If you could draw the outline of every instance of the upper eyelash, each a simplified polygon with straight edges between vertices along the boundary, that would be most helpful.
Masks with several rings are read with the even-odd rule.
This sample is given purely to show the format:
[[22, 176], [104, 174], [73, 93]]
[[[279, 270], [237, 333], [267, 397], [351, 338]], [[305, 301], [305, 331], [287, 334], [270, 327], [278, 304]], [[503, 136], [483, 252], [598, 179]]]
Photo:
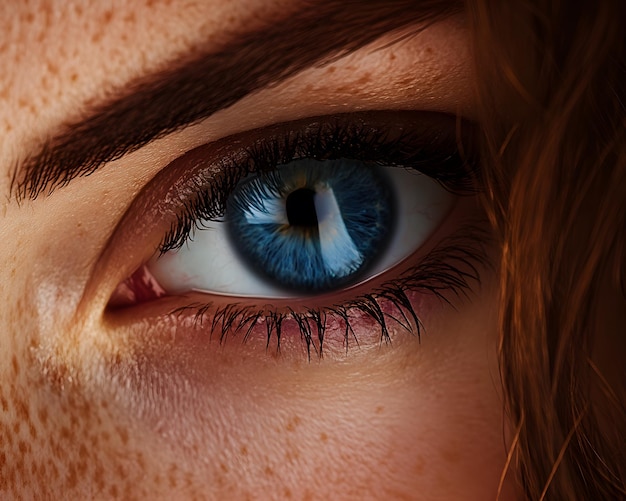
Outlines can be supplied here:
[[476, 158], [469, 152], [462, 158], [456, 144], [442, 154], [440, 141], [432, 145], [408, 131], [391, 140], [388, 131], [358, 124], [335, 121], [323, 123], [313, 131], [292, 131], [287, 134], [258, 141], [242, 150], [237, 159], [221, 160], [220, 176], [218, 182], [203, 183], [200, 178], [197, 182], [196, 196], [185, 202], [184, 207], [159, 245], [159, 253], [163, 253], [180, 248], [199, 229], [203, 229], [202, 221], [215, 221], [223, 217], [226, 200], [239, 181], [249, 174], [274, 170], [280, 165], [299, 158], [311, 158], [319, 160], [327, 160], [339, 158], [353, 158], [389, 166], [400, 166], [417, 170], [437, 180], [446, 188], [457, 193], [474, 193], [478, 171]]
[[[182, 315], [191, 313], [195, 326], [204, 327], [205, 318], [211, 317], [210, 334], [219, 333], [219, 343], [225, 342], [229, 336], [235, 336], [243, 332], [243, 342], [247, 340], [253, 328], [261, 321], [265, 323], [267, 335], [266, 349], [274, 336], [278, 352], [280, 351], [281, 331], [282, 323], [291, 317], [298, 325], [310, 360], [312, 353], [322, 359], [327, 315], [334, 315], [344, 322], [344, 346], [348, 352], [351, 338], [358, 347], [358, 340], [350, 322], [350, 312], [359, 311], [374, 320], [379, 326], [381, 343], [392, 343], [389, 331], [389, 320], [420, 339], [424, 326], [404, 291], [425, 290], [451, 305], [449, 295], [466, 296], [473, 283], [480, 284], [479, 268], [489, 265], [486, 251], [491, 239], [490, 234], [478, 225], [467, 223], [462, 232], [445, 239], [417, 264], [407, 270], [399, 277], [388, 281], [369, 293], [359, 295], [345, 303], [316, 308], [307, 307], [301, 312], [287, 307], [284, 312], [277, 309], [258, 310], [251, 306], [245, 306], [235, 303], [213, 309], [213, 303], [196, 303], [174, 309], [169, 315]], [[382, 299], [394, 306], [397, 316], [384, 311], [381, 305]]]

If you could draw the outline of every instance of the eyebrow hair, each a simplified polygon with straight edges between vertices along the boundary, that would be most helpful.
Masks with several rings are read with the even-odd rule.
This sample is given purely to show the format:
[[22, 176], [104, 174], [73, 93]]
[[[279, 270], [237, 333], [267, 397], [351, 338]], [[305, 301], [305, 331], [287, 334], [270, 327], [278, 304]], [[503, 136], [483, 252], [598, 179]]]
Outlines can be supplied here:
[[239, 33], [217, 50], [212, 42], [210, 51], [201, 45], [189, 51], [189, 57], [180, 58], [166, 69], [135, 79], [103, 102], [81, 111], [82, 119], [61, 125], [57, 134], [45, 140], [35, 151], [16, 165], [12, 175], [11, 192], [18, 200], [47, 195], [78, 177], [91, 174], [104, 165], [142, 147], [154, 140], [208, 117], [219, 110], [229, 107], [250, 93], [281, 81], [308, 67], [337, 59], [374, 41], [388, 33], [415, 25], [438, 21], [461, 11], [463, 6], [448, 0], [369, 0], [364, 2], [345, 0], [322, 0], [257, 30]]

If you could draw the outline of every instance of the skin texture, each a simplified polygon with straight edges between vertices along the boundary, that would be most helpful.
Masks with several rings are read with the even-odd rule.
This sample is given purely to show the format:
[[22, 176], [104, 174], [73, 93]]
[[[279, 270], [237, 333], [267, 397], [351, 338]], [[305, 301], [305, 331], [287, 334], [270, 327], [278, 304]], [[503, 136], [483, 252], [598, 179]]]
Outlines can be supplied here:
[[[301, 358], [299, 341], [286, 341], [280, 357], [260, 344], [169, 345], [160, 334], [171, 327], [138, 312], [129, 314], [143, 327], [140, 334], [102, 313], [115, 285], [124, 280], [125, 255], [114, 257], [102, 281], [92, 273], [115, 228], [139, 191], [168, 163], [189, 149], [236, 133], [281, 122], [332, 113], [373, 109], [415, 109], [473, 116], [469, 56], [462, 19], [455, 18], [429, 27], [419, 35], [388, 47], [384, 40], [321, 68], [309, 69], [272, 88], [261, 90], [200, 123], [166, 136], [45, 198], [19, 203], [8, 196], [14, 163], [88, 104], [194, 46], [200, 39], [218, 45], [226, 32], [252, 26], [295, 5], [295, 1], [223, 0], [175, 2], [79, 2], [45, 1], [6, 1], [0, 7], [0, 56], [4, 64], [0, 82], [0, 189], [5, 196], [0, 207], [0, 339], [0, 497], [20, 499], [85, 498], [110, 499], [290, 499], [495, 499], [506, 456], [496, 357], [496, 276], [487, 268], [481, 270], [481, 284], [450, 304], [431, 298], [413, 298], [426, 329], [420, 340], [394, 327], [391, 347], [377, 343], [374, 336], [346, 356], [340, 349], [321, 360]], [[512, 499], [512, 489], [505, 481], [501, 499]], [[452, 234], [460, 220], [455, 218], [444, 230]], [[145, 254], [147, 243], [138, 238], [136, 246]]]

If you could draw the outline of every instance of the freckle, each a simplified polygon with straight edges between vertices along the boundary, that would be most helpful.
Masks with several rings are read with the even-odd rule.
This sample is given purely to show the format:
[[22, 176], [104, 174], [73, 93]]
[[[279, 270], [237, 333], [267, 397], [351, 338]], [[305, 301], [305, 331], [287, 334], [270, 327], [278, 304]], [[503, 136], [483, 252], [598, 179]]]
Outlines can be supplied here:
[[375, 410], [376, 414], [380, 414], [384, 412], [384, 407], [382, 406], [377, 406]]
[[24, 460], [23, 456], [19, 456], [15, 462], [15, 471], [19, 476], [23, 476], [24, 472]]
[[171, 488], [175, 488], [177, 487], [177, 483], [175, 475], [171, 472], [170, 471], [169, 478], [169, 484]]
[[284, 491], [284, 494], [285, 498], [291, 499], [292, 498], [292, 494], [290, 490], [286, 488]]
[[169, 470], [168, 480], [169, 480], [170, 487], [174, 488], [178, 486], [177, 485], [176, 475], [178, 471], [176, 464], [171, 464]]
[[357, 80], [356, 84], [359, 85], [364, 85], [369, 83], [371, 79], [371, 73], [367, 73]]
[[31, 447], [29, 443], [24, 441], [20, 441], [18, 444], [18, 449], [20, 453], [20, 454], [25, 455], [31, 451]]
[[116, 470], [117, 474], [120, 478], [124, 478], [126, 475], [126, 471], [123, 465], [118, 463], [116, 466]]
[[41, 408], [40, 410], [39, 408], [38, 415], [39, 421], [44, 425], [46, 425], [48, 418], [48, 412], [46, 408]]
[[293, 432], [297, 426], [301, 423], [301, 419], [297, 416], [295, 416], [287, 423], [286, 427], [287, 431]]
[[89, 464], [87, 461], [83, 461], [78, 463], [77, 470], [78, 477], [83, 478], [85, 475], [87, 471]]
[[18, 435], [20, 431], [21, 426], [21, 422], [19, 421], [15, 421], [13, 424], [13, 433], [16, 435]]
[[224, 473], [228, 473], [229, 471], [228, 467], [223, 463], [220, 463], [220, 468]]
[[8, 448], [12, 448], [13, 446], [13, 434], [9, 433], [3, 437], [6, 439], [8, 446]]
[[73, 73], [69, 75], [71, 76], [69, 77], [71, 82], [74, 83], [78, 80], [78, 75], [77, 73]]
[[8, 403], [5, 397], [4, 396], [0, 396], [0, 404], [4, 413], [8, 411]]
[[50, 472], [54, 480], [56, 480], [59, 478], [59, 474], [58, 469], [55, 463], [56, 462], [49, 462], [50, 470]]
[[52, 62], [51, 61], [47, 61], [46, 65], [49, 72], [50, 73], [53, 75], [57, 75], [59, 71], [58, 66]]
[[441, 452], [442, 456], [447, 462], [452, 463], [456, 463], [460, 460], [460, 456], [459, 451], [455, 448], [449, 448], [451, 449], [446, 449]]
[[83, 462], [87, 460], [88, 454], [87, 448], [86, 448], [85, 444], [81, 444], [80, 448], [79, 449], [79, 457]]
[[109, 10], [107, 10], [103, 15], [103, 16], [102, 20], [103, 24], [108, 24], [110, 23], [112, 18], [113, 18], [113, 12]]
[[419, 457], [416, 462], [414, 468], [414, 470], [417, 475], [421, 475], [423, 473], [425, 465], [425, 460], [421, 457]]
[[[12, 366], [13, 374], [16, 375], [19, 373], [19, 365], [18, 360], [15, 354], [12, 357]], [[25, 100], [21, 99], [18, 102], [20, 106], [20, 107], [24, 107], [28, 104]]]
[[285, 456], [285, 460], [289, 462], [295, 462], [300, 456], [299, 452], [295, 449], [290, 452], [286, 452]]
[[194, 477], [190, 474], [192, 473], [187, 472], [185, 476], [185, 484], [188, 488], [192, 487], [194, 483], [193, 478]]
[[58, 459], [62, 459], [65, 455], [65, 449], [59, 446], [58, 442], [57, 442], [53, 440], [53, 441], [50, 442], [50, 447], [54, 456]]
[[117, 427], [117, 431], [123, 444], [123, 445], [127, 445], [129, 437], [128, 432], [127, 430], [122, 427]]
[[132, 495], [133, 490], [133, 486], [134, 485], [129, 482], [127, 482], [124, 487], [124, 492], [121, 497], [123, 498], [121, 499], [127, 500], [136, 499], [136, 497]]
[[93, 477], [95, 485], [100, 491], [103, 489], [104, 485], [104, 473], [103, 468], [101, 464], [96, 464]]
[[242, 456], [247, 456], [248, 454], [248, 450], [246, 446], [242, 446], [240, 449], [240, 452]]
[[393, 61], [396, 59], [396, 55], [392, 52], [393, 53], [390, 53], [389, 58], [392, 62]]
[[70, 430], [66, 427], [62, 427], [60, 431], [60, 435], [62, 439], [68, 440], [71, 436]]
[[433, 53], [433, 49], [430, 47], [426, 47], [425, 51], [427, 54], [431, 54]]
[[11, 467], [6, 475], [6, 477], [3, 481], [3, 484], [12, 486], [15, 482], [15, 473], [16, 475], [15, 469], [12, 468]]
[[89, 441], [93, 450], [98, 450], [99, 448], [99, 440], [96, 434], [93, 435], [89, 435], [88, 438]]
[[75, 487], [76, 487], [78, 480], [77, 473], [74, 464], [70, 464], [69, 469], [68, 476], [66, 481], [67, 483], [67, 487], [71, 489]]
[[267, 466], [266, 467], [264, 471], [266, 476], [273, 476], [274, 474], [274, 473], [271, 467]]
[[118, 489], [116, 485], [114, 484], [110, 486], [109, 492], [110, 496], [114, 498], [117, 498], [118, 496]]
[[33, 440], [37, 438], [37, 431], [35, 427], [31, 421], [28, 422], [29, 427], [29, 431], [30, 435]]
[[320, 435], [320, 439], [322, 442], [326, 442], [328, 441], [328, 437], [326, 433], [322, 432]]

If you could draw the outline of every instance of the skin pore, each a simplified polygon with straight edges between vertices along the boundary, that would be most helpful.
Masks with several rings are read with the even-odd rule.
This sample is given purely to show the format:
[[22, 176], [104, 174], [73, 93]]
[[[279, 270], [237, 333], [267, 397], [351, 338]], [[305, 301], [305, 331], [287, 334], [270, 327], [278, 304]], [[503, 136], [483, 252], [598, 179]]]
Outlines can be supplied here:
[[[300, 340], [285, 335], [280, 354], [259, 343], [172, 343], [177, 324], [135, 308], [116, 316], [105, 308], [116, 287], [156, 249], [148, 237], [149, 215], [134, 214], [137, 239], [129, 252], [120, 252], [112, 235], [130, 219], [124, 216], [142, 191], [158, 186], [157, 174], [188, 150], [247, 131], [311, 117], [367, 110], [420, 110], [474, 118], [470, 53], [462, 17], [457, 16], [426, 26], [414, 26], [380, 39], [342, 58], [309, 68], [255, 92], [199, 122], [158, 138], [49, 194], [18, 200], [12, 190], [14, 167], [97, 104], [202, 46], [204, 51], [216, 51], [237, 34], [260, 28], [277, 19], [285, 19], [300, 6], [297, 1], [223, 0], [176, 2], [82, 2], [44, 1], [2, 3], [0, 45], [4, 69], [0, 82], [0, 189], [4, 195], [1, 209], [0, 328], [0, 490], [2, 497], [55, 498], [60, 491], [69, 498], [346, 499], [495, 499], [500, 486], [502, 499], [513, 499], [512, 488], [501, 477], [507, 455], [496, 359], [497, 281], [494, 271], [484, 265], [468, 293], [445, 301], [419, 293], [410, 296], [425, 328], [419, 339], [390, 322], [391, 345], [365, 332], [360, 349], [331, 351], [322, 359], [303, 356]], [[484, 218], [476, 200], [462, 200], [425, 247], [453, 235], [470, 219]]]

